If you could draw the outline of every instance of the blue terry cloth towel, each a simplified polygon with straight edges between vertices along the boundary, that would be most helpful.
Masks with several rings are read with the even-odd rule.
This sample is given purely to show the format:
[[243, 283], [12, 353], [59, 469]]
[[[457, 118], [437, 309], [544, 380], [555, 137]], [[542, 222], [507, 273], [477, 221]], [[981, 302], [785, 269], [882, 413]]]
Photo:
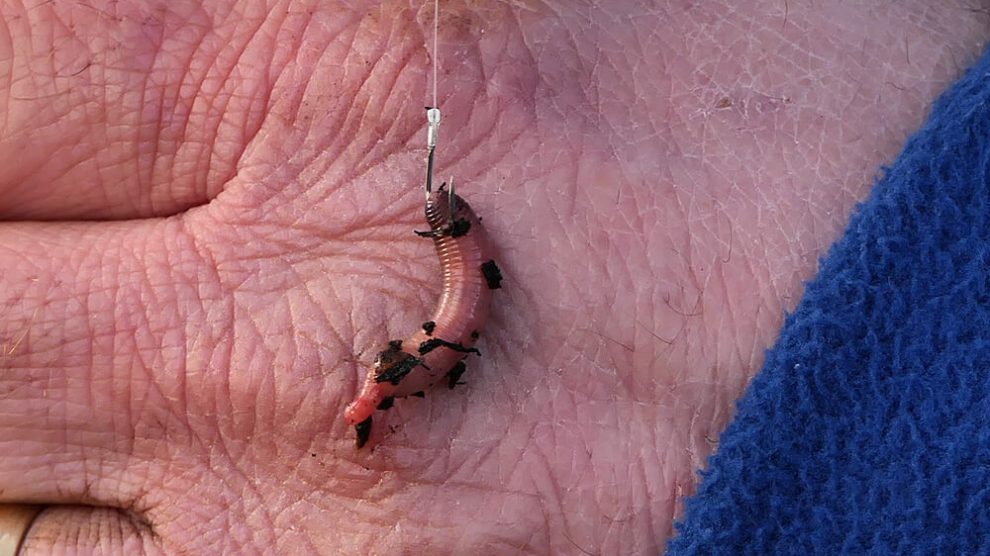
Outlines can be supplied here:
[[794, 313], [787, 316], [777, 344], [768, 352], [765, 365], [737, 406], [737, 415], [725, 432], [667, 550], [672, 555], [878, 554], [990, 554], [990, 54], [986, 54], [934, 104], [929, 120], [908, 142], [896, 162], [884, 171], [867, 201], [858, 207], [844, 236], [830, 250]]

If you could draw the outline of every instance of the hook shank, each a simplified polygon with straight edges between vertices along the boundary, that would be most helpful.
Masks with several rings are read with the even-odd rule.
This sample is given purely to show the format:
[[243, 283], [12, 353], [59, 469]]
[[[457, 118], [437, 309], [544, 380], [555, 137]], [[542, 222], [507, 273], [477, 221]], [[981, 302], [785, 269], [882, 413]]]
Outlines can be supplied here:
[[434, 162], [440, 122], [441, 122], [441, 113], [439, 109], [435, 107], [429, 107], [427, 110], [427, 118], [428, 122], [427, 135], [428, 158], [427, 161], [427, 174], [425, 188], [427, 197], [431, 193], [434, 169]]

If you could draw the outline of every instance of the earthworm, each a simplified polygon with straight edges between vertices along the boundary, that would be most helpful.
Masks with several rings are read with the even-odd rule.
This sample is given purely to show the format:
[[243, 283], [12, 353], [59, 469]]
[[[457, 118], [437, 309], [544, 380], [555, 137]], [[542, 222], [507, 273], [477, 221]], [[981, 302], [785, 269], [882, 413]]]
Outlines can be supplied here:
[[415, 233], [432, 239], [439, 259], [443, 281], [439, 303], [432, 317], [407, 339], [390, 341], [387, 348], [378, 353], [357, 397], [345, 410], [345, 420], [357, 430], [357, 447], [363, 447], [370, 435], [374, 410], [391, 408], [394, 399], [412, 395], [421, 396], [431, 386], [445, 377], [450, 388], [454, 387], [465, 370], [463, 359], [470, 353], [481, 354], [474, 346], [488, 318], [493, 290], [500, 288], [502, 276], [493, 258], [492, 247], [481, 221], [465, 200], [443, 186], [428, 194], [425, 209], [429, 231]]

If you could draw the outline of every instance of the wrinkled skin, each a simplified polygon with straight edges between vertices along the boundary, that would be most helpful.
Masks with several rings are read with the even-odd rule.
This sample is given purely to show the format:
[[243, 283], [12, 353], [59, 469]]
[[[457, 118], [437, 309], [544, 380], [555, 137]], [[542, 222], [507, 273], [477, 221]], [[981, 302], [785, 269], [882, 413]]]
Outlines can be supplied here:
[[185, 554], [320, 553], [650, 554], [662, 549], [677, 513], [745, 387], [828, 245], [935, 96], [981, 51], [989, 19], [977, 1], [608, 2], [608, 8], [566, 2], [443, 2], [440, 177], [453, 176], [496, 240], [505, 282], [463, 387], [401, 402], [377, 422], [371, 449], [357, 450], [341, 415], [377, 350], [418, 327], [439, 293], [438, 267], [429, 242], [413, 236], [421, 216], [430, 9], [401, 2], [178, 0], [3, 1], [1, 8], [0, 216], [0, 361], [0, 501], [50, 503], [27, 537], [25, 554], [112, 552]]

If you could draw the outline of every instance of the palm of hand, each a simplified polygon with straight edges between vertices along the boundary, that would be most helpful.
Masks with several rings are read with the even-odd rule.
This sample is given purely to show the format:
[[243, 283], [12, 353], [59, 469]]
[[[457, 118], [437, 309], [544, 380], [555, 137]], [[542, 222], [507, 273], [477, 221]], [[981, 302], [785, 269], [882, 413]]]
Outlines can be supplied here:
[[[8, 110], [0, 142], [5, 223], [0, 229], [4, 345], [0, 437], [11, 455], [0, 463], [2, 501], [106, 506], [49, 510], [39, 518], [25, 548], [47, 554], [53, 546], [177, 552], [373, 553], [405, 549], [423, 552], [655, 552], [670, 533], [674, 514], [781, 321], [854, 202], [867, 191], [875, 165], [891, 156], [930, 98], [959, 70], [950, 60], [972, 56], [983, 30], [960, 10], [933, 14], [920, 3], [882, 8], [822, 8], [770, 19], [763, 3], [721, 9], [626, 5], [583, 19], [571, 8], [447, 7], [441, 30], [442, 93], [441, 172], [454, 174], [498, 245], [506, 281], [464, 388], [400, 402], [385, 419], [374, 450], [356, 451], [341, 413], [376, 350], [420, 325], [440, 288], [429, 244], [411, 234], [420, 225], [424, 91], [428, 64], [423, 34], [430, 17], [402, 5], [327, 6], [314, 2], [265, 7], [251, 3], [112, 3], [95, 7], [54, 2], [29, 10], [4, 4]], [[34, 219], [114, 222], [15, 222]]]

